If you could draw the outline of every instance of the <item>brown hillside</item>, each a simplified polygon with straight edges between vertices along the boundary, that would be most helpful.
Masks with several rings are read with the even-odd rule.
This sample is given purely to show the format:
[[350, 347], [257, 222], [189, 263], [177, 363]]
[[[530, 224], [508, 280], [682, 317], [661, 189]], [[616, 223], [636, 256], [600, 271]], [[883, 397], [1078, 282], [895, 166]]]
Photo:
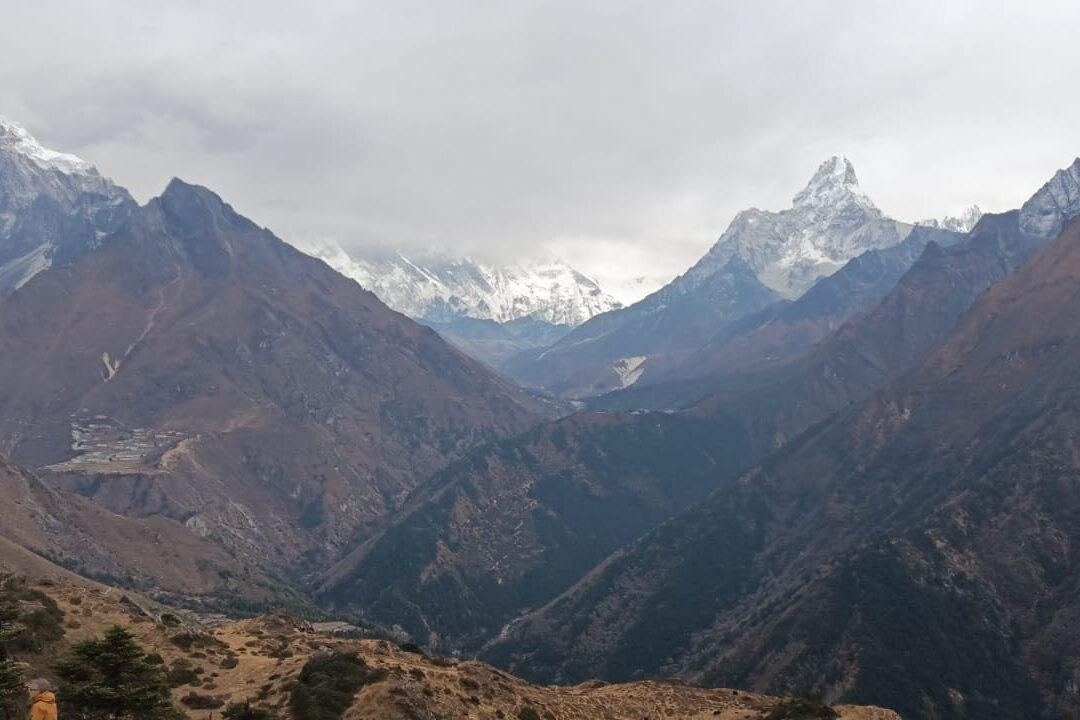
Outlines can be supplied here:
[[[388, 309], [369, 292], [240, 216], [210, 191], [175, 181], [96, 251], [67, 266], [44, 271], [0, 305], [0, 451], [56, 487], [91, 498], [101, 507], [151, 526], [187, 527], [188, 537], [175, 543], [219, 545], [246, 564], [298, 573], [322, 566], [389, 513], [418, 481], [476, 442], [521, 431], [536, 419], [532, 399], [442, 341], [435, 333]], [[165, 589], [182, 592], [184, 585], [172, 581]]]
[[[478, 662], [452, 660], [407, 652], [385, 641], [340, 639], [282, 615], [269, 615], [212, 628], [211, 624], [105, 587], [88, 587], [61, 582], [42, 587], [66, 613], [67, 635], [43, 655], [24, 658], [35, 672], [47, 673], [52, 660], [76, 643], [97, 635], [115, 623], [129, 628], [148, 651], [160, 654], [169, 668], [188, 667], [195, 679], [173, 690], [175, 703], [183, 708], [182, 698], [195, 693], [229, 702], [248, 700], [288, 718], [288, 692], [306, 661], [315, 654], [335, 650], [354, 652], [371, 668], [386, 671], [386, 678], [363, 687], [345, 717], [369, 720], [414, 720], [418, 718], [497, 720], [516, 718], [523, 707], [533, 707], [541, 717], [559, 720], [644, 720], [657, 718], [747, 720], [762, 718], [778, 701], [773, 697], [730, 690], [706, 690], [655, 682], [614, 685], [592, 682], [572, 687], [538, 687]], [[840, 707], [842, 720], [899, 720], [897, 714], [876, 708]], [[208, 718], [213, 711], [184, 709], [190, 718]]]

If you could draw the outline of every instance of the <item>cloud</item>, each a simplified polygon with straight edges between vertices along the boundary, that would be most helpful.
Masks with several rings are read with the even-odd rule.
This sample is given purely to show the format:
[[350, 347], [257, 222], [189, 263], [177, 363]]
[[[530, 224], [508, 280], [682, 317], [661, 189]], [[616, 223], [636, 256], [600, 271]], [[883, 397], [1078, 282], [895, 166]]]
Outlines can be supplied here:
[[172, 175], [213, 187], [243, 212], [288, 239], [333, 237], [356, 249], [371, 244], [455, 250], [498, 259], [550, 248], [626, 295], [645, 291], [691, 265], [742, 207], [783, 208], [824, 157], [838, 151], [853, 158], [865, 188], [881, 208], [903, 220], [937, 216], [973, 201], [993, 210], [1015, 206], [1078, 152], [1071, 34], [1080, 12], [1072, 3], [910, 2], [490, 2], [139, 2], [133, 1], [15, 3], [0, 26], [0, 111], [20, 120], [49, 145], [83, 155], [143, 199], [158, 193]]

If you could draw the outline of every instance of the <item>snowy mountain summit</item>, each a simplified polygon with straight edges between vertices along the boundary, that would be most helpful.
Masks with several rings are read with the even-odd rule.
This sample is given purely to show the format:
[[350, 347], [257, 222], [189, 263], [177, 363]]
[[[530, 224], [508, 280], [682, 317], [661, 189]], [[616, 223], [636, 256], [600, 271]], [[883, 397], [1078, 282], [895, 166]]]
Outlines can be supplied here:
[[99, 174], [91, 164], [76, 156], [50, 149], [41, 144], [21, 124], [0, 116], [0, 298], [23, 285], [39, 272], [53, 265], [69, 262], [95, 247], [124, 221], [136, 205], [127, 192]]
[[842, 155], [835, 155], [823, 162], [803, 189], [794, 196], [791, 208], [776, 213], [753, 208], [739, 213], [706, 256], [679, 280], [693, 287], [725, 266], [735, 257], [747, 263], [762, 284], [786, 298], [797, 298], [821, 277], [830, 275], [854, 257], [868, 250], [890, 247], [902, 241], [911, 231], [912, 225], [893, 220], [884, 215], [861, 189], [853, 164]]
[[96, 175], [97, 171], [91, 164], [74, 155], [60, 152], [44, 147], [19, 123], [0, 115], [0, 149], [21, 155], [43, 169], [53, 169], [67, 174]]
[[500, 266], [465, 258], [425, 257], [409, 258], [397, 252], [371, 253], [362, 258], [350, 254], [338, 245], [324, 244], [309, 250], [340, 272], [356, 280], [391, 307], [414, 318], [437, 323], [447, 323], [466, 318], [504, 323], [527, 318], [558, 326], [577, 326], [597, 314], [620, 307], [616, 300], [602, 291], [597, 283], [561, 260], [550, 258], [522, 261]]
[[981, 208], [977, 205], [973, 204], [955, 215], [946, 216], [942, 219], [932, 219], [921, 221], [916, 224], [920, 225], [943, 229], [961, 233], [966, 233], [971, 231], [984, 214]]

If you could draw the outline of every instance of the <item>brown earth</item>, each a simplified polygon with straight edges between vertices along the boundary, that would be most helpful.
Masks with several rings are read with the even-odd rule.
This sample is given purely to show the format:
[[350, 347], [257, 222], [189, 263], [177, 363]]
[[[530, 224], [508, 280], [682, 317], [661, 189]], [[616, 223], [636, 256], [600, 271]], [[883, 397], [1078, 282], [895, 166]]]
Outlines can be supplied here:
[[[99, 569], [121, 580], [129, 575], [170, 592], [197, 595], [218, 585], [220, 571], [238, 573], [234, 565], [295, 576], [323, 568], [385, 519], [419, 481], [477, 442], [520, 432], [535, 422], [541, 406], [532, 398], [444, 342], [435, 333], [388, 309], [371, 293], [245, 219], [209, 191], [174, 180], [163, 196], [144, 206], [94, 253], [36, 276], [0, 306], [0, 452], [44, 481], [49, 489], [68, 492], [68, 513], [96, 513], [115, 535], [113, 567]], [[33, 543], [38, 552], [82, 558], [84, 547], [62, 543], [68, 532]], [[144, 529], [162, 542], [133, 537], [134, 528]], [[107, 546], [98, 527], [86, 531]], [[91, 498], [99, 510], [87, 509], [81, 499]], [[113, 523], [111, 513], [133, 521]]]
[[[29, 663], [33, 672], [47, 675], [52, 662], [78, 642], [94, 637], [113, 625], [128, 627], [147, 651], [160, 654], [168, 668], [186, 662], [200, 678], [173, 691], [175, 704], [183, 708], [182, 698], [194, 692], [229, 702], [249, 701], [287, 718], [289, 690], [306, 661], [315, 654], [332, 650], [354, 652], [372, 668], [386, 669], [386, 679], [363, 687], [345, 716], [346, 720], [411, 720], [422, 718], [496, 720], [518, 717], [519, 710], [530, 705], [543, 717], [558, 720], [646, 720], [664, 718], [695, 720], [756, 720], [778, 703], [776, 698], [726, 689], [700, 689], [659, 682], [642, 682], [619, 685], [590, 682], [571, 687], [538, 687], [479, 662], [454, 660], [408, 652], [384, 640], [350, 640], [316, 632], [310, 624], [277, 614], [215, 626], [214, 619], [184, 614], [104, 586], [63, 580], [39, 586], [66, 612], [66, 637], [41, 655], [19, 658]], [[900, 720], [895, 713], [875, 707], [838, 706], [842, 720]], [[190, 719], [220, 716], [220, 710], [184, 710]]]

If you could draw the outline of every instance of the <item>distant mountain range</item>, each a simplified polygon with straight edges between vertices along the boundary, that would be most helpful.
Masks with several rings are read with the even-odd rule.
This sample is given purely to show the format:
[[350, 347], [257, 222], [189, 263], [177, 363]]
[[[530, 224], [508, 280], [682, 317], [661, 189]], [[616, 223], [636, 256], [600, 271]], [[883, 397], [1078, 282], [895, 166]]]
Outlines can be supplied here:
[[546, 346], [595, 315], [621, 307], [620, 303], [604, 292], [597, 283], [559, 259], [550, 258], [499, 265], [478, 262], [468, 258], [412, 257], [389, 251], [348, 252], [336, 243], [321, 243], [306, 249], [371, 291], [392, 308], [434, 328], [464, 350], [496, 367], [510, 357], [529, 348]]
[[[844, 323], [824, 341], [793, 359], [727, 377], [693, 408], [679, 413], [584, 413], [475, 452], [419, 488], [395, 524], [337, 565], [319, 596], [327, 606], [397, 623], [435, 642], [477, 651], [495, 662], [544, 682], [672, 676], [696, 683], [736, 682], [759, 690], [819, 686], [831, 697], [884, 697], [911, 717], [963, 718], [969, 710], [998, 707], [1009, 717], [1068, 717], [1069, 712], [1042, 714], [1042, 702], [1073, 707], [1061, 689], [1061, 671], [1033, 666], [1016, 647], [1045, 648], [1045, 623], [1014, 634], [1010, 618], [1024, 616], [1024, 605], [988, 614], [987, 606], [1006, 602], [991, 589], [924, 596], [918, 569], [945, 560], [928, 557], [913, 566], [904, 547], [885, 543], [859, 556], [860, 543], [879, 542], [885, 529], [907, 539], [946, 490], [935, 480], [905, 485], [906, 464], [917, 461], [918, 473], [933, 471], [938, 445], [909, 446], [903, 433], [876, 469], [874, 490], [861, 491], [861, 456], [874, 457], [883, 434], [907, 423], [905, 407], [873, 399], [922, 364], [984, 290], [1023, 264], [1080, 211], [1079, 163], [1059, 173], [1018, 211], [983, 218], [972, 232], [949, 245], [925, 244], [917, 262], [880, 296], [872, 310]], [[949, 663], [925, 677], [919, 668], [935, 648], [964, 647], [977, 637], [972, 672]], [[912, 646], [907, 629], [924, 615], [944, 624], [924, 648]], [[923, 443], [934, 443], [933, 429], [950, 417], [951, 397], [931, 402]], [[1058, 507], [1047, 541], [1077, 533], [1076, 514]], [[822, 456], [818, 440], [834, 426], [858, 438]], [[947, 483], [959, 503], [983, 477], [974, 470]], [[1041, 271], [1031, 271], [1010, 298], [1038, 287]], [[1071, 572], [1050, 581], [1059, 594], [1079, 577]], [[1003, 351], [996, 363], [1028, 362], [1015, 351]], [[1058, 352], [1049, 338], [1040, 340], [1029, 352]], [[844, 272], [860, 278], [875, 254]], [[952, 611], [977, 624], [949, 626]], [[1009, 507], [994, 500], [980, 506], [995, 514]], [[839, 298], [843, 287], [859, 289], [845, 281], [824, 294]], [[962, 403], [966, 409], [982, 395], [976, 386]], [[869, 402], [881, 409], [872, 418], [858, 410]], [[859, 607], [858, 625], [847, 610], [849, 600]], [[1001, 328], [1024, 325], [1020, 312]], [[873, 671], [857, 659], [873, 652]], [[971, 440], [947, 444], [962, 454]], [[1033, 560], [1025, 556], [1014, 584]], [[928, 386], [911, 397], [934, 397]], [[993, 324], [987, 342], [1003, 330]], [[932, 546], [933, 534], [915, 549]], [[906, 625], [892, 623], [908, 611]], [[1030, 402], [1019, 388], [1016, 402]]]
[[[229, 594], [266, 581], [258, 578], [318, 571], [392, 513], [416, 483], [479, 442], [524, 431], [549, 411], [547, 406], [445, 343], [436, 333], [387, 308], [373, 294], [248, 220], [207, 189], [174, 179], [160, 196], [141, 206], [78, 159], [44, 150], [21, 129], [8, 130], [0, 150], [0, 202], [6, 222], [0, 249], [20, 273], [0, 307], [0, 453], [37, 475], [50, 491], [23, 496], [24, 506], [44, 508], [16, 526], [34, 549], [71, 566], [179, 594]], [[141, 555], [90, 551], [135, 532], [106, 522], [111, 513], [169, 527], [159, 537], [189, 536], [192, 559], [179, 566], [143, 562]], [[48, 529], [65, 518], [79, 524], [63, 533]], [[21, 260], [28, 251], [43, 261], [29, 266]], [[180, 583], [175, 568], [186, 567], [193, 573]], [[237, 561], [221, 565], [221, 548]], [[93, 515], [83, 503], [108, 512]]]
[[[907, 718], [1059, 720], [1080, 716], [1080, 558], [1079, 331], [1068, 310], [1080, 300], [1080, 159], [1057, 173], [1017, 210], [910, 224], [884, 216], [862, 192], [848, 160], [830, 157], [786, 210], [741, 212], [703, 259], [661, 291], [627, 308], [616, 308], [595, 284], [557, 261], [501, 269], [465, 261], [332, 257], [356, 282], [241, 216], [212, 190], [177, 180], [143, 206], [80, 159], [46, 149], [14, 122], [0, 125], [0, 510], [0, 555], [32, 568], [34, 553], [75, 572], [205, 610], [244, 610], [282, 603], [337, 617], [443, 652], [479, 657], [543, 683], [660, 679], [781, 694], [812, 688], [828, 699], [890, 705]], [[439, 333], [539, 389], [525, 389], [446, 342]], [[383, 293], [421, 324], [376, 297]], [[476, 706], [465, 694], [448, 705]]]
[[[544, 680], [671, 674], [697, 684], [723, 678], [756, 688], [812, 686], [853, 699], [868, 695], [910, 717], [1068, 718], [1080, 711], [1070, 684], [1075, 676], [1077, 637], [1075, 590], [1080, 578], [1071, 550], [1080, 533], [1075, 404], [1080, 337], [1074, 322], [1056, 309], [1073, 305], [1080, 294], [1080, 218], [1079, 160], [1016, 211], [985, 218], [965, 242], [946, 250], [929, 250], [877, 310], [830, 341], [800, 373], [805, 389], [823, 381], [842, 387], [873, 365], [878, 391], [862, 390], [829, 418], [746, 472], [720, 482], [705, 501], [672, 519], [605, 563], [557, 601], [523, 617], [489, 649], [493, 659]], [[733, 408], [734, 391], [699, 410]], [[771, 395], [789, 395], [798, 385], [782, 384]]]
[[[916, 226], [891, 219], [882, 213], [860, 188], [852, 163], [840, 155], [825, 160], [787, 210], [772, 212], [752, 209], [740, 212], [710, 250], [694, 266], [659, 291], [626, 308], [600, 315], [563, 337], [549, 348], [524, 352], [508, 362], [505, 369], [516, 381], [573, 398], [586, 398], [626, 388], [650, 376], [654, 368], [678, 362], [678, 356], [707, 351], [702, 346], [734, 323], [783, 301], [800, 298], [817, 283], [861, 255], [897, 247], [911, 235]], [[927, 232], [944, 227], [956, 233], [977, 219], [979, 212], [975, 207], [962, 217], [926, 225], [905, 251], [880, 256], [895, 280], [931, 239], [947, 245], [950, 235]], [[834, 322], [846, 319], [845, 315], [832, 318]]]

